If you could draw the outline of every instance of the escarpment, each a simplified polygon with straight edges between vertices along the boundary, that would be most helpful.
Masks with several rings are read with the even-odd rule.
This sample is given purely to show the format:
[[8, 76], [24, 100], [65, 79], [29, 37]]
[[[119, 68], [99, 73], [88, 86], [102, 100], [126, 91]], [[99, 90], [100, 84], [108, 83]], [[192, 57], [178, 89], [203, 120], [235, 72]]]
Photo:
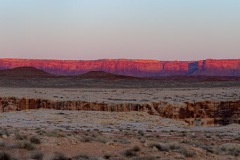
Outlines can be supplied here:
[[141, 60], [119, 59], [113, 59], [91, 60], [43, 60], [21, 59], [0, 59], [0, 70], [11, 69], [19, 67], [33, 67], [46, 72], [57, 75], [76, 75], [89, 72], [90, 71], [101, 71], [110, 73], [130, 76], [143, 77], [152, 77], [173, 76], [177, 75], [186, 76], [224, 76], [240, 76], [240, 59], [220, 60], [211, 59], [195, 61], [169, 61], [147, 60]]
[[168, 118], [182, 120], [186, 122], [190, 125], [203, 125], [208, 126], [233, 123], [240, 123], [240, 100], [236, 101], [232, 101], [214, 102], [210, 101], [194, 102], [186, 102], [183, 104], [178, 105], [174, 104], [170, 104], [166, 102], [155, 102], [142, 104], [132, 103], [103, 103], [80, 101], [55, 101], [44, 99], [35, 99], [8, 97], [0, 97], [0, 112], [19, 111], [35, 109], [45, 109], [68, 110], [74, 110], [78, 111], [82, 110], [89, 111], [102, 111], [119, 112], [140, 111], [149, 113], [151, 115], [156, 115], [160, 116], [164, 118]]

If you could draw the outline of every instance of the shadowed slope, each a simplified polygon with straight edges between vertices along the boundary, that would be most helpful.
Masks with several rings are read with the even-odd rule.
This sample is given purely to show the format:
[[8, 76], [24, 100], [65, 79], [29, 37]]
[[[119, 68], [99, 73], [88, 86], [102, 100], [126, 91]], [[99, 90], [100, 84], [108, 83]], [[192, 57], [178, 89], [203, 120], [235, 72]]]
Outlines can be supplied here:
[[55, 76], [51, 74], [41, 70], [31, 67], [18, 67], [18, 68], [3, 70], [0, 71], [0, 76], [13, 77], [53, 77]]
[[78, 78], [87, 79], [112, 79], [110, 80], [119, 79], [141, 79], [141, 78], [129, 76], [114, 74], [101, 71], [91, 71], [77, 76]]

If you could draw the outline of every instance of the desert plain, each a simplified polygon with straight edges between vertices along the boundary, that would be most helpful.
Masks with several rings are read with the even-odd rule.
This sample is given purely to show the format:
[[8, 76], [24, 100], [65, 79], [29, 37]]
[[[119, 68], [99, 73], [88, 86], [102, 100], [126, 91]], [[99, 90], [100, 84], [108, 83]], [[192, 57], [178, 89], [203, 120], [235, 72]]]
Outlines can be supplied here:
[[[24, 159], [65, 160], [69, 159], [78, 160], [92, 159], [101, 160], [107, 159], [116, 160], [130, 159], [135, 160], [156, 160], [161, 159], [165, 160], [178, 159], [207, 159], [211, 160], [240, 159], [240, 131], [239, 116], [240, 84], [238, 79], [222, 80], [189, 80], [140, 79], [108, 78], [98, 79], [90, 77], [81, 78], [63, 77], [31, 78], [9, 78], [2, 77], [0, 81], [0, 106], [1, 110], [0, 117], [0, 144], [1, 156], [10, 159]], [[227, 124], [215, 123], [215, 116], [223, 116], [224, 113], [216, 112], [213, 107], [227, 107], [226, 103], [235, 107], [234, 120]], [[198, 110], [190, 110], [197, 107]], [[199, 120], [203, 122], [195, 123]]]

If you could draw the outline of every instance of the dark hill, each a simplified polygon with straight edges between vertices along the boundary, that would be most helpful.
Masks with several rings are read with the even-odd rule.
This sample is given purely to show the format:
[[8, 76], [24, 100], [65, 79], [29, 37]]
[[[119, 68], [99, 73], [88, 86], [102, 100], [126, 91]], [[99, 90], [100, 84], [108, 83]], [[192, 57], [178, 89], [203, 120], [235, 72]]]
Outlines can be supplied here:
[[3, 70], [0, 71], [0, 76], [9, 77], [53, 77], [55, 76], [51, 74], [35, 68], [33, 67], [18, 67], [18, 68]]
[[117, 79], [115, 80], [120, 79], [141, 79], [141, 78], [129, 76], [115, 74], [109, 73], [102, 71], [91, 71], [77, 76], [78, 78], [87, 79], [109, 79], [113, 80]]

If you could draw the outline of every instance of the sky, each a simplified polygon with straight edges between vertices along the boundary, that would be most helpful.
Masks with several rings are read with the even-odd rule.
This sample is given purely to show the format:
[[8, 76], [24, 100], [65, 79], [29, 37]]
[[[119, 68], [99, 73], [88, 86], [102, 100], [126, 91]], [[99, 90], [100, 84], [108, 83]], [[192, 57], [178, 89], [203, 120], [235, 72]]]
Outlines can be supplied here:
[[183, 60], [218, 59], [240, 59], [240, 0], [0, 0], [0, 58], [62, 59], [90, 60], [101, 59], [146, 59], [169, 60]]

